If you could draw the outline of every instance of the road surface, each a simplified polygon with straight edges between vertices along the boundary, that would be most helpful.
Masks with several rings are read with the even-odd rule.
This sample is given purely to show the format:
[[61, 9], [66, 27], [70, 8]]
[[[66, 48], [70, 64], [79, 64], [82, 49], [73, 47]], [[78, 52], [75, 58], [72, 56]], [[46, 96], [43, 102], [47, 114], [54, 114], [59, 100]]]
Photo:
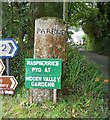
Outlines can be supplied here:
[[[110, 58], [106, 57], [108, 56], [99, 55], [95, 53], [87, 51], [80, 51], [81, 54], [87, 56], [87, 59], [88, 57], [90, 61], [94, 61], [98, 64], [101, 65], [101, 72], [105, 75], [105, 79], [109, 79], [110, 77], [110, 63], [109, 62]], [[110, 102], [110, 84], [105, 84], [104, 89], [103, 89], [107, 94], [108, 99]]]
[[80, 51], [81, 54], [87, 56], [88, 57], [90, 61], [94, 61], [98, 64], [101, 65], [101, 70], [103, 74], [107, 76], [110, 75], [109, 70], [110, 66], [109, 68], [110, 64], [108, 62], [108, 57], [107, 56], [99, 55], [95, 53], [87, 51]]

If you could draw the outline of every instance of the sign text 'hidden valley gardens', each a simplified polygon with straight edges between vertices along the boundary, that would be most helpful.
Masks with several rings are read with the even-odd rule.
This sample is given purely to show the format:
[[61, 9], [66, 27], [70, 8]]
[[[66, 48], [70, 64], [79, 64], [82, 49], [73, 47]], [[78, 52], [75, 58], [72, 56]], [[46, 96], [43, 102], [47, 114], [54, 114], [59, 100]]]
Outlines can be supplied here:
[[28, 88], [40, 88], [55, 89], [61, 89], [61, 83], [62, 67], [62, 60], [60, 59], [48, 59], [42, 58], [44, 59], [38, 58], [29, 58], [25, 59], [25, 67], [26, 71], [25, 78], [25, 87]]

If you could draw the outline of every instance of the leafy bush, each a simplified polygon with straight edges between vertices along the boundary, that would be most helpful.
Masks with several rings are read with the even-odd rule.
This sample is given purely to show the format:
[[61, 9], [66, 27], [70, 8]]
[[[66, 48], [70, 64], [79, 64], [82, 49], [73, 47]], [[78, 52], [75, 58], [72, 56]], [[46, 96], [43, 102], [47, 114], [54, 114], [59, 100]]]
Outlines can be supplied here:
[[62, 86], [63, 88], [62, 93], [65, 94], [66, 94], [68, 90], [68, 94], [74, 93], [75, 94], [81, 94], [85, 95], [87, 94], [91, 96], [91, 95], [96, 96], [100, 94], [101, 96], [103, 91], [103, 84], [104, 86], [103, 82], [97, 82], [95, 81], [97, 77], [101, 77], [101, 75], [99, 71], [99, 67], [98, 65], [94, 63], [90, 63], [88, 59], [84, 56], [81, 55], [77, 50], [73, 49], [70, 47], [68, 47], [67, 50], [67, 58], [65, 71], [65, 75], [62, 81], [63, 82]]
[[107, 118], [108, 109], [107, 108], [107, 100], [102, 96], [103, 89], [102, 91], [103, 83], [101, 82], [97, 82], [95, 81], [96, 77], [100, 77], [100, 74], [98, 70], [98, 66], [95, 65], [97, 64], [92, 64], [76, 50], [74, 50], [70, 47], [68, 47], [67, 50], [67, 59], [66, 63], [65, 74], [63, 78], [62, 79], [62, 87], [61, 92], [62, 90], [62, 95], [58, 97], [58, 100], [56, 104], [51, 101], [49, 101], [45, 100], [43, 104], [37, 103], [29, 104], [29, 95], [27, 94], [27, 90], [23, 87], [24, 81], [24, 61], [25, 57], [28, 57], [33, 54], [26, 52], [21, 52], [17, 57], [12, 60], [11, 59], [12, 71], [13, 69], [12, 74], [13, 76], [14, 74], [20, 78], [15, 78], [17, 79], [19, 83], [19, 87], [17, 87], [16, 94], [13, 96], [4, 96], [3, 99], [3, 112], [4, 110], [3, 117], [6, 118], [73, 118], [71, 119], [78, 118]]
[[17, 78], [18, 84], [19, 87], [24, 85], [25, 71], [25, 58], [32, 57], [32, 50], [26, 50], [28, 51], [24, 50], [26, 51], [19, 51], [16, 57], [12, 59], [11, 59], [10, 63], [11, 71], [11, 75], [14, 76], [15, 76], [16, 80]]
[[[79, 93], [82, 94], [99, 95], [97, 94], [102, 93], [103, 87], [103, 82], [95, 82], [96, 78], [101, 76], [99, 70], [99, 66], [94, 63], [91, 64], [87, 58], [83, 56], [76, 50], [71, 48], [72, 47], [67, 47], [67, 52], [66, 50], [67, 57], [65, 69], [65, 75], [63, 76], [62, 83], [62, 94], [64, 94], [68, 92], [68, 94], [75, 93], [75, 94]], [[17, 88], [24, 86], [25, 70], [25, 58], [33, 57], [32, 56], [32, 50], [28, 51], [25, 51], [19, 52], [17, 56], [13, 59], [11, 59], [11, 75], [15, 76], [18, 82], [18, 86]]]

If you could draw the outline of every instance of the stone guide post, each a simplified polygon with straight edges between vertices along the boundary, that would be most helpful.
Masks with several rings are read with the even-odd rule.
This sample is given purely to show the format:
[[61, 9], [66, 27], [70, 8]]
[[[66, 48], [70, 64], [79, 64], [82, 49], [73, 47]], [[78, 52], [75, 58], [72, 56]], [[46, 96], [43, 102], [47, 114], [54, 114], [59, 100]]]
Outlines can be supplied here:
[[[63, 66], [66, 59], [65, 53], [66, 39], [67, 39], [66, 34], [66, 25], [65, 25], [63, 20], [58, 18], [50, 17], [44, 17], [35, 20], [35, 32], [34, 49], [34, 58], [62, 58], [63, 64]], [[30, 89], [30, 103], [35, 102], [42, 102], [47, 99], [51, 99], [52, 97], [52, 90], [50, 89]]]

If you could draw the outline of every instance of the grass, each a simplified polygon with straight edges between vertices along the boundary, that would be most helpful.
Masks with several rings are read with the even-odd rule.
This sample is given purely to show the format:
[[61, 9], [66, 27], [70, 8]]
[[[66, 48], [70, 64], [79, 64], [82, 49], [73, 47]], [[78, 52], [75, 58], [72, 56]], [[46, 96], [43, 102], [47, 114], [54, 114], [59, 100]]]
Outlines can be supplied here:
[[5, 96], [3, 99], [3, 107], [4, 115], [2, 115], [6, 118], [75, 118], [107, 118], [107, 107], [104, 108], [105, 105], [106, 107], [106, 101], [102, 98], [94, 98], [90, 96], [84, 95], [82, 95], [78, 94], [80, 95], [75, 95], [63, 96], [59, 98], [57, 103], [55, 104], [51, 101], [46, 101], [42, 104], [34, 103], [30, 105], [29, 105], [28, 101], [28, 97], [16, 95], [12, 97], [13, 96]]
[[2, 96], [0, 96], [0, 120], [2, 116]]
[[[24, 87], [18, 87], [15, 92], [14, 96], [3, 96], [3, 117], [6, 118], [107, 118], [108, 116], [108, 110], [107, 99], [104, 91], [103, 90], [104, 85], [105, 85], [103, 76], [98, 69], [99, 69], [99, 65], [98, 67], [95, 63], [90, 63], [87, 59], [87, 58], [82, 56], [78, 51], [71, 49], [73, 48], [68, 47], [67, 50], [67, 60], [65, 70], [65, 74], [63, 78], [62, 85], [62, 89], [60, 90], [58, 99], [56, 104], [51, 101], [53, 100], [47, 100], [43, 102], [45, 103], [34, 103], [30, 105], [28, 101], [28, 92]], [[97, 78], [99, 79], [97, 82]]]

